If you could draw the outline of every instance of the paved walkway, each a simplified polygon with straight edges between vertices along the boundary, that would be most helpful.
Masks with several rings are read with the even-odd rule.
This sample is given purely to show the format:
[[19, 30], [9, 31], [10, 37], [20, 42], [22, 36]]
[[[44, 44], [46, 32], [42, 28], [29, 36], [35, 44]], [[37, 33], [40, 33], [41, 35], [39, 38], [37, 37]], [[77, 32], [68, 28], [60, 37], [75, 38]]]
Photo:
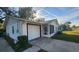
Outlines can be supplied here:
[[[79, 52], [79, 43], [70, 42], [66, 41], [59, 40], [48, 38], [39, 38], [41, 39], [37, 39], [30, 42], [33, 46], [30, 48], [29, 48], [23, 52], [36, 52], [40, 50], [41, 49], [43, 49], [49, 52]], [[13, 50], [4, 39], [0, 38], [0, 52], [13, 52]]]
[[0, 38], [0, 52], [13, 52], [13, 49], [7, 44], [9, 43], [5, 42], [7, 41], [2, 38]]
[[70, 42], [66, 41], [59, 40], [48, 38], [42, 38], [40, 39], [36, 39], [38, 40], [31, 41], [31, 44], [41, 48], [42, 49], [43, 49], [50, 52], [79, 52], [79, 43]]
[[37, 52], [41, 49], [40, 48], [36, 46], [32, 46], [32, 47], [25, 50], [24, 52]]

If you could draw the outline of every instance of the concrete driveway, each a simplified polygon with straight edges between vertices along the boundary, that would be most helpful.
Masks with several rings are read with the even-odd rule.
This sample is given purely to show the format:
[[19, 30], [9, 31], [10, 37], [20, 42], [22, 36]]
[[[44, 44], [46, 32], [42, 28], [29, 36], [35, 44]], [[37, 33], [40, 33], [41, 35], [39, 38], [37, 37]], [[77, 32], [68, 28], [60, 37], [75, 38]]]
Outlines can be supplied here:
[[1, 38], [0, 39], [0, 52], [13, 52], [14, 51], [8, 44], [5, 39]]
[[42, 49], [43, 49], [49, 52], [79, 52], [79, 43], [70, 42], [66, 41], [59, 40], [48, 38], [42, 38], [38, 39], [31, 41], [31, 44], [41, 48]]

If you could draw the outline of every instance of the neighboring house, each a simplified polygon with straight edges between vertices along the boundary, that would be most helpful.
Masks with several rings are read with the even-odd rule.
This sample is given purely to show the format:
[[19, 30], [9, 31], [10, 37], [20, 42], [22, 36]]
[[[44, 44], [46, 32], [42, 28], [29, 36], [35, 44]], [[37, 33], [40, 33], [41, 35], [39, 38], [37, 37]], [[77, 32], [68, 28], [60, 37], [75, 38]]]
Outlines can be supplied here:
[[6, 31], [7, 35], [9, 35], [12, 39], [13, 37], [15, 44], [18, 40], [17, 37], [19, 36], [26, 35], [28, 38], [28, 40], [32, 40], [40, 37], [50, 37], [57, 33], [58, 31], [58, 27], [59, 25], [57, 19], [55, 19], [43, 22], [38, 22], [30, 20], [22, 19], [23, 18], [18, 18], [10, 16], [7, 16], [5, 23], [6, 21], [5, 25], [6, 23]]

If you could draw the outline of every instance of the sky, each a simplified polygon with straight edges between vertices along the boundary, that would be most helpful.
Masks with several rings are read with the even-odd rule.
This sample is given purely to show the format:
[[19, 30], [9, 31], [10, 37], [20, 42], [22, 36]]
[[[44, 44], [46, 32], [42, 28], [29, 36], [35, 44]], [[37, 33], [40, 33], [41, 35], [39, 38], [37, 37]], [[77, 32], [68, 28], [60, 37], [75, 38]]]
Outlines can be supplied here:
[[68, 21], [72, 22], [71, 25], [71, 26], [74, 25], [79, 25], [79, 8], [77, 7], [38, 7], [40, 8], [36, 7], [33, 9], [37, 11], [37, 17], [42, 17], [46, 19], [44, 20], [48, 20], [57, 19], [60, 24], [62, 24]]
[[[48, 20], [57, 19], [60, 25], [61, 24], [62, 24], [69, 21], [71, 22], [71, 26], [74, 25], [79, 25], [79, 7], [33, 7], [33, 8], [37, 13], [36, 14], [37, 18], [41, 18], [39, 17], [44, 18], [46, 19], [44, 20]], [[17, 10], [18, 12], [18, 8], [14, 8]]]

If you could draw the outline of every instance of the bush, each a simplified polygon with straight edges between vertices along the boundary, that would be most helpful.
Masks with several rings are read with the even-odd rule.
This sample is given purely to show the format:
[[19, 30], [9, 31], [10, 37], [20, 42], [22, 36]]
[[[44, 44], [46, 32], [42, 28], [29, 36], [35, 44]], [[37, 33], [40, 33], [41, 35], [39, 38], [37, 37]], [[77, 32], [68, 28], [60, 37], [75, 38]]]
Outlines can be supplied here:
[[19, 36], [18, 39], [19, 41], [17, 42], [23, 45], [27, 44], [28, 43], [28, 39], [27, 36]]
[[18, 38], [18, 42], [15, 44], [13, 39], [8, 36], [5, 36], [5, 38], [9, 44], [16, 52], [20, 52], [32, 46], [32, 45], [28, 43], [28, 39], [27, 36], [19, 36]]
[[18, 38], [18, 42], [16, 44], [16, 49], [17, 51], [21, 51], [31, 46], [32, 45], [28, 43], [28, 39], [27, 36], [19, 36]]
[[55, 34], [62, 34], [62, 31], [59, 31]]
[[4, 29], [0, 29], [0, 37], [3, 37], [5, 32], [5, 30]]
[[0, 29], [0, 33], [6, 32], [5, 31], [5, 29]]

